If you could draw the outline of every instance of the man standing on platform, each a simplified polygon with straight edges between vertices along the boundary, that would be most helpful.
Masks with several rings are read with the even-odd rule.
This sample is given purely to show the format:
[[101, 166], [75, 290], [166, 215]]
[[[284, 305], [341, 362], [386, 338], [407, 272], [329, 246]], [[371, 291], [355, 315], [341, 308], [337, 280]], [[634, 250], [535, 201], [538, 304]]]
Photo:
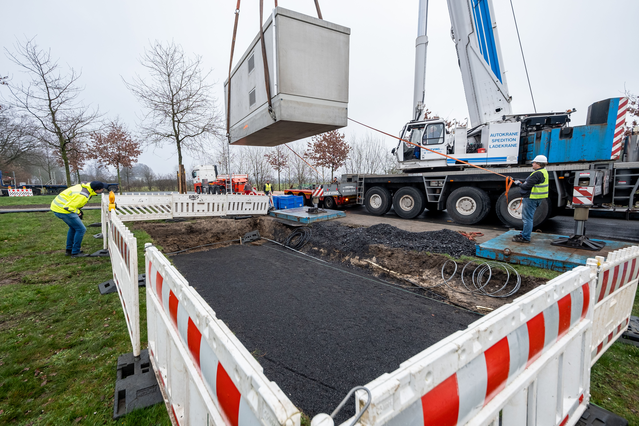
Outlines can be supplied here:
[[530, 243], [533, 225], [534, 214], [536, 210], [543, 201], [549, 194], [549, 176], [545, 167], [548, 162], [547, 158], [543, 155], [537, 155], [533, 160], [532, 165], [533, 171], [523, 183], [517, 179], [514, 183], [520, 188], [522, 199], [522, 209], [523, 229], [521, 234], [513, 237], [513, 242], [526, 243]]

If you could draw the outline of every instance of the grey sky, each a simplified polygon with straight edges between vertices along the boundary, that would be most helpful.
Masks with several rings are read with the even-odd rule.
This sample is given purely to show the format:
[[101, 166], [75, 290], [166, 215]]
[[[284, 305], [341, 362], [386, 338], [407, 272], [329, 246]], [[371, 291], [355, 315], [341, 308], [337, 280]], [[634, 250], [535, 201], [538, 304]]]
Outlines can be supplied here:
[[[35, 38], [40, 47], [51, 49], [52, 56], [82, 72], [83, 101], [98, 106], [109, 119], [118, 116], [133, 130], [141, 107], [123, 84], [121, 76], [128, 80], [137, 72], [142, 73], [138, 58], [151, 40], [173, 41], [182, 45], [186, 53], [201, 55], [206, 67], [211, 69], [219, 108], [223, 111], [223, 83], [227, 75], [236, 0], [146, 0], [97, 2], [84, 0], [38, 1], [4, 1], [0, 39], [3, 47], [12, 50], [16, 39]], [[533, 1], [513, 0], [538, 112], [559, 111], [576, 107], [572, 125], [584, 124], [588, 106], [595, 101], [622, 95], [625, 88], [639, 94], [639, 58], [633, 50], [639, 6], [638, 0], [539, 0]], [[418, 0], [387, 1], [377, 0], [319, 0], [324, 19], [351, 28], [350, 63], [349, 116], [395, 135], [411, 117]], [[426, 106], [441, 117], [464, 119], [467, 112], [454, 46], [450, 38], [448, 11], [445, 0], [431, 0], [429, 15], [429, 39], [426, 81]], [[509, 0], [493, 0], [508, 84], [513, 100], [513, 113], [533, 112]], [[240, 58], [258, 31], [259, 1], [243, 0], [241, 10], [235, 58]], [[176, 163], [172, 149], [148, 150], [141, 156], [140, 161], [163, 173], [174, 169]], [[316, 17], [313, 0], [279, 0], [280, 6]], [[3, 53], [0, 57], [0, 73], [19, 81], [23, 77]], [[348, 138], [362, 136], [370, 131], [351, 123], [345, 130]], [[187, 156], [185, 163], [187, 170], [200, 161]], [[271, 13], [273, 1], [265, 0], [265, 14]], [[396, 143], [384, 137], [389, 147]]]

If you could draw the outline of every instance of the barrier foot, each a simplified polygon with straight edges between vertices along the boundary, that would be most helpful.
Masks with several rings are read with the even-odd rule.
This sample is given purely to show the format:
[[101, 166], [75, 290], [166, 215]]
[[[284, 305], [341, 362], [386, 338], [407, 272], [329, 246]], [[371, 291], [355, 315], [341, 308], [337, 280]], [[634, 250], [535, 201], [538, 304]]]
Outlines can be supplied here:
[[100, 227], [102, 226], [101, 222], [96, 222], [98, 223], [92, 223], [87, 226], [89, 227]]
[[103, 234], [101, 233], [97, 233], [99, 234], [94, 234], [93, 237], [97, 239], [103, 239]]
[[[99, 284], [98, 289], [101, 295], [104, 295], [113, 293], [117, 290], [115, 282], [112, 279], [107, 281]], [[146, 274], [138, 274], [138, 287], [146, 287]]]
[[159, 387], [151, 364], [149, 358], [148, 349], [141, 350], [140, 357], [134, 357], [133, 353], [125, 354], [118, 357], [117, 368], [117, 376], [114, 395], [114, 413], [113, 418], [117, 419], [127, 414], [135, 409], [148, 407], [163, 402], [164, 400]]
[[89, 257], [105, 257], [109, 256], [109, 252], [108, 249], [104, 249], [97, 251], [89, 255]]
[[639, 347], [639, 317], [631, 316], [629, 322], [628, 328], [622, 335], [619, 339], [619, 341], [624, 343], [631, 344], [635, 346]]
[[625, 419], [609, 411], [595, 405], [589, 403], [588, 407], [576, 424], [578, 426], [591, 426], [589, 425], [598, 426], [628, 426], [629, 422]]

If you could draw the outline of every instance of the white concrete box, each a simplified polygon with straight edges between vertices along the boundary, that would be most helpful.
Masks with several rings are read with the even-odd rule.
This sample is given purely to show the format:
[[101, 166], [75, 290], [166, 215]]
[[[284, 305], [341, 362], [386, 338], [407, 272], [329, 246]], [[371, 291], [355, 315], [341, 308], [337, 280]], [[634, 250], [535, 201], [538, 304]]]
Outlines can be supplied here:
[[274, 117], [269, 114], [261, 43], [259, 33], [255, 38], [246, 52], [233, 70], [230, 79], [231, 89], [229, 109], [228, 96], [229, 79], [225, 82], [226, 114], [230, 114], [230, 143], [238, 145], [265, 146], [275, 146], [347, 126], [348, 85], [349, 81], [349, 45], [350, 29], [280, 7], [276, 7], [264, 26], [264, 36]]

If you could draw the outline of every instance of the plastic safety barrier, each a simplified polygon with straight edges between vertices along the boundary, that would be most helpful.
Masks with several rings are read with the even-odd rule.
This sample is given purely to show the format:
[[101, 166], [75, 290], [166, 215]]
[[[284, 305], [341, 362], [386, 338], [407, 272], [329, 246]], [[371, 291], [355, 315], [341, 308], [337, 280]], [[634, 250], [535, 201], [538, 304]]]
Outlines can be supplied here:
[[595, 294], [595, 305], [592, 344], [591, 365], [593, 365], [627, 328], [631, 314], [638, 283], [639, 271], [639, 247], [635, 246], [610, 253], [605, 261], [602, 257], [597, 257], [600, 268]]
[[173, 195], [140, 195], [136, 196], [122, 195], [117, 195], [116, 198], [117, 209], [115, 211], [118, 217], [123, 221], [157, 220], [160, 219], [169, 219], [173, 217], [171, 208]]
[[[394, 372], [384, 375], [365, 386], [372, 392], [372, 404], [360, 420], [361, 425], [497, 425], [562, 425], [575, 424], [586, 407], [589, 397], [590, 366], [589, 362], [596, 272], [596, 262], [590, 259], [589, 264], [562, 275], [470, 325], [467, 330], [458, 332], [405, 362]], [[365, 403], [366, 397], [359, 392], [356, 402], [357, 411]]]
[[8, 193], [10, 197], [18, 197], [33, 196], [33, 193], [31, 189], [8, 189]]
[[176, 425], [277, 425], [298, 426], [300, 422], [300, 413], [276, 384], [265, 377], [262, 368], [224, 323], [217, 318], [214, 311], [206, 304], [162, 254], [150, 244], [146, 247], [147, 284], [146, 289], [149, 354], [167, 405]]
[[[123, 221], [136, 221], [166, 219], [177, 217], [195, 217], [218, 216], [247, 214], [264, 215], [268, 213], [269, 205], [268, 197], [256, 195], [219, 195], [197, 194], [171, 194], [167, 195], [116, 195], [116, 214]], [[108, 210], [108, 200], [105, 205], [103, 200], [102, 208]]]
[[122, 306], [132, 344], [134, 356], [140, 356], [140, 331], [139, 308], [138, 271], [137, 240], [117, 216], [111, 215], [108, 227], [108, 246], [112, 264], [113, 276]]

